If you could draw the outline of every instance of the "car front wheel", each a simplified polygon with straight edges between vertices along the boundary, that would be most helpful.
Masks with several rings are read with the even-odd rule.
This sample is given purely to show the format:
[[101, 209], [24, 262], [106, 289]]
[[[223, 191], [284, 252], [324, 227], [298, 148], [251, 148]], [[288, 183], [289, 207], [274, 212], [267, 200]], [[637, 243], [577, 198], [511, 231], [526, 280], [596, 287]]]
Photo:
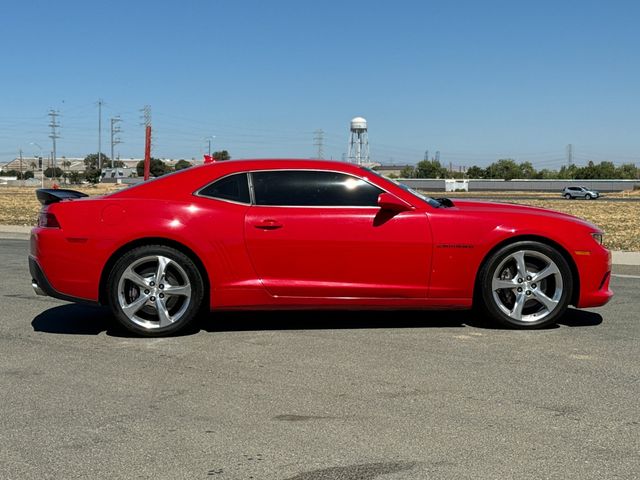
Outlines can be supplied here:
[[185, 328], [197, 316], [204, 297], [204, 286], [201, 274], [192, 260], [181, 252], [173, 248], [161, 245], [136, 247], [127, 252], [115, 263], [108, 280], [108, 295], [110, 307], [117, 320], [130, 331], [147, 336], [160, 336], [173, 334]]
[[586, 194], [585, 197], [586, 200], [590, 200], [592, 198], [591, 194]]
[[489, 316], [506, 326], [518, 328], [539, 328], [552, 324], [560, 318], [566, 310], [572, 295], [573, 283], [571, 271], [565, 259], [556, 249], [540, 242], [522, 241], [502, 247], [491, 255], [484, 264], [479, 276], [479, 285], [483, 307]]

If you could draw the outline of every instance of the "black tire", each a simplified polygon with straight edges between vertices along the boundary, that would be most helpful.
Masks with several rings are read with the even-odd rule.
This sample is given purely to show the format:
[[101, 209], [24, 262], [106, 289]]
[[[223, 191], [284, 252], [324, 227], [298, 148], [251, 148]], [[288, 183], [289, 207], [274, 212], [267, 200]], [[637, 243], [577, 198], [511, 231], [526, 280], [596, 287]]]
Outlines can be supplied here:
[[564, 257], [555, 248], [539, 242], [531, 241], [520, 241], [500, 248], [489, 256], [484, 263], [479, 273], [477, 286], [479, 294], [480, 305], [490, 318], [508, 327], [524, 329], [531, 328], [541, 328], [555, 323], [565, 312], [572, 297], [573, 289], [573, 279], [570, 267]]
[[591, 194], [586, 194], [585, 197], [586, 201], [587, 200], [593, 199], [592, 198]]
[[572, 196], [568, 193], [564, 195], [565, 199], [569, 200], [572, 199]]
[[[188, 256], [173, 248], [161, 245], [149, 245], [135, 248], [125, 253], [114, 265], [107, 280], [109, 306], [118, 322], [130, 331], [143, 336], [165, 336], [172, 335], [186, 328], [198, 314], [204, 298], [204, 283], [198, 268]], [[156, 276], [161, 273], [160, 279]]]

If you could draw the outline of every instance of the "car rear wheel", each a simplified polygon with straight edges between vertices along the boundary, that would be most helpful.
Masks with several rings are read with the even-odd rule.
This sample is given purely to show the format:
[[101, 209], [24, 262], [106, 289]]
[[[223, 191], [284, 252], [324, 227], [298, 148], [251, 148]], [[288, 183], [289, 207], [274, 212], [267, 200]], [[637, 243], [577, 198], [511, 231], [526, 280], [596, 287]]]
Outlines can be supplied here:
[[185, 328], [198, 314], [204, 295], [204, 284], [198, 268], [190, 258], [174, 248], [160, 245], [137, 247], [125, 253], [115, 264], [108, 279], [108, 296], [111, 309], [117, 320], [130, 331], [147, 336], [171, 335]]
[[517, 328], [539, 328], [552, 324], [560, 318], [566, 310], [572, 295], [573, 281], [570, 268], [563, 256], [555, 249], [543, 243], [531, 241], [522, 241], [502, 247], [488, 258], [479, 274], [479, 283], [483, 307], [490, 317], [507, 326]]
[[570, 194], [568, 193], [564, 195], [565, 199], [570, 200], [572, 198]]

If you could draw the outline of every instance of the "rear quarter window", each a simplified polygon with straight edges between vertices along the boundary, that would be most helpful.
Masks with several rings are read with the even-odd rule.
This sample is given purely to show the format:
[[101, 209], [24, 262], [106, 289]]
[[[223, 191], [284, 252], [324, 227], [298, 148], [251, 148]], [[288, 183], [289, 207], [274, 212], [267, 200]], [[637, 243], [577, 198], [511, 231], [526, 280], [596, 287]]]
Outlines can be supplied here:
[[224, 200], [241, 203], [250, 204], [250, 197], [248, 183], [248, 178], [246, 173], [237, 173], [217, 180], [202, 189], [197, 194], [201, 196]]

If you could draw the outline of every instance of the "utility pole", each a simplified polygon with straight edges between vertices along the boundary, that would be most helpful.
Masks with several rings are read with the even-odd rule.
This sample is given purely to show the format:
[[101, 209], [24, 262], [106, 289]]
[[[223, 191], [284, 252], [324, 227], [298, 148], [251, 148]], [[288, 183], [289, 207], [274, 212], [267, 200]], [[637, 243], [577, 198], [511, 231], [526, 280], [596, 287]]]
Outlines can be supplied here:
[[427, 150], [425, 151], [424, 160], [427, 161], [429, 160], [429, 151]]
[[214, 135], [209, 135], [211, 136], [204, 137], [204, 139], [207, 143], [207, 156], [210, 157], [211, 157], [212, 145], [212, 141], [217, 137]]
[[[142, 115], [142, 119], [143, 121], [142, 125], [145, 126], [145, 132], [147, 127], [151, 128], [152, 122], [151, 107], [150, 105], [145, 105], [142, 110], [141, 108]], [[150, 144], [150, 148], [152, 148], [154, 144]]]
[[440, 161], [440, 151], [436, 151], [435, 156], [435, 161], [438, 162]]
[[48, 114], [50, 120], [49, 127], [51, 128], [51, 132], [49, 136], [52, 140], [53, 148], [52, 154], [54, 178], [57, 176], [55, 174], [56, 170], [56, 139], [60, 137], [57, 130], [61, 125], [57, 122], [57, 117], [60, 116], [59, 112], [51, 109]]
[[566, 147], [566, 151], [567, 161], [568, 166], [571, 166], [573, 163], [573, 148], [572, 144], [568, 144]]
[[101, 139], [102, 129], [101, 112], [102, 106], [104, 103], [102, 99], [99, 99], [97, 103], [98, 105], [98, 160], [97, 164], [100, 171], [102, 168], [102, 162]]
[[19, 156], [20, 172], [20, 176], [22, 180], [23, 174], [23, 153], [22, 149], [19, 149]]
[[319, 130], [314, 131], [314, 145], [317, 146], [317, 158], [320, 159], [324, 159], [323, 143], [324, 139], [324, 131], [321, 129], [317, 129]]
[[145, 148], [144, 171], [144, 179], [145, 181], [149, 179], [150, 171], [151, 145], [151, 135], [152, 131], [151, 120], [151, 105], [145, 105], [142, 110], [145, 128]]
[[116, 124], [122, 121], [120, 117], [110, 118], [110, 132], [111, 154], [111, 168], [114, 169], [114, 149], [115, 145], [122, 143], [121, 139], [115, 136], [122, 131], [118, 125]]

